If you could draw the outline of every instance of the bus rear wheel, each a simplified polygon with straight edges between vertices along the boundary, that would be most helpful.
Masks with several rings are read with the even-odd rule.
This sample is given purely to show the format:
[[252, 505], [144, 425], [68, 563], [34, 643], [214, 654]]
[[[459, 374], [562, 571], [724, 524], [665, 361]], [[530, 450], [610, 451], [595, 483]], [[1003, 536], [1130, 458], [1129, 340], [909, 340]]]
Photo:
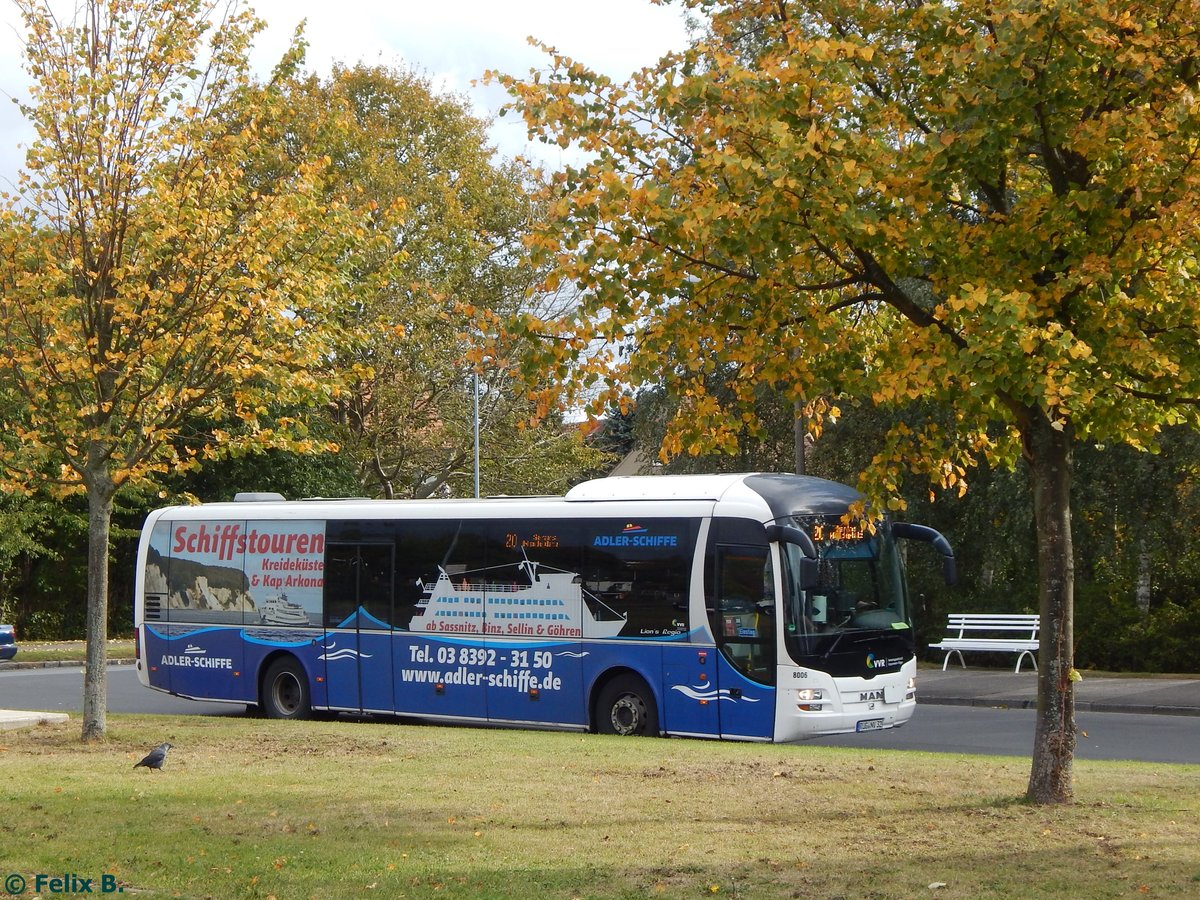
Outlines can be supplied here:
[[311, 715], [310, 693], [307, 678], [301, 666], [292, 658], [283, 657], [272, 662], [266, 671], [262, 685], [261, 708], [266, 717], [272, 719], [308, 719]]
[[604, 734], [650, 736], [658, 736], [658, 716], [652, 693], [644, 681], [636, 676], [626, 675], [615, 679], [605, 686], [599, 694], [596, 707], [596, 727], [598, 732]]

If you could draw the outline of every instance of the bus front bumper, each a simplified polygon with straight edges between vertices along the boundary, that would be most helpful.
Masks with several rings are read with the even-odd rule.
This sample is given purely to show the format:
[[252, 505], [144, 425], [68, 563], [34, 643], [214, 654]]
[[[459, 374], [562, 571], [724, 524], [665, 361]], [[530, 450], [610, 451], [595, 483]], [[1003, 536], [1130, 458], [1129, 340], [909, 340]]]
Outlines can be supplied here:
[[776, 742], [798, 741], [819, 736], [870, 732], [902, 726], [912, 718], [916, 707], [915, 664], [910, 673], [908, 665], [898, 672], [869, 679], [857, 678], [833, 678], [823, 673], [809, 671], [799, 687], [795, 681], [779, 689], [777, 695]]

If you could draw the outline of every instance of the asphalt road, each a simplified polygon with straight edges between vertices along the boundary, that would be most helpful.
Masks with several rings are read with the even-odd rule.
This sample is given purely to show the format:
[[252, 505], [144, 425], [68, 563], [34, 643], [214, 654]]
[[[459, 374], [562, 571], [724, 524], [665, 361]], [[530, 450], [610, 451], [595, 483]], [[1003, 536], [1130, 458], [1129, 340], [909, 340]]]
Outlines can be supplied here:
[[[817, 739], [814, 744], [872, 749], [896, 749], [963, 754], [1009, 755], [1028, 758], [1032, 747], [1036, 712], [1031, 710], [921, 704], [911, 722], [902, 728], [882, 732]], [[1125, 759], [1152, 762], [1200, 764], [1200, 716], [1178, 716], [1079, 712], [1076, 717], [1079, 731], [1076, 758], [1103, 760]], [[0, 708], [74, 713], [81, 709], [82, 668], [59, 668], [6, 670], [0, 666]], [[244, 706], [185, 700], [141, 687], [132, 666], [113, 666], [108, 671], [109, 711], [151, 714], [243, 715]]]
[[[0, 708], [75, 713], [82, 712], [83, 667], [39, 668], [7, 670], [0, 666]], [[161, 714], [240, 715], [245, 713], [245, 705], [192, 701], [145, 688], [139, 683], [133, 665], [108, 667], [108, 708], [110, 712]]]
[[[883, 732], [816, 739], [815, 743], [833, 746], [1030, 757], [1035, 733], [1036, 710], [921, 704], [910, 722], [901, 728]], [[1133, 760], [1151, 762], [1200, 764], [1200, 717], [1117, 713], [1076, 712], [1077, 737], [1076, 760]]]

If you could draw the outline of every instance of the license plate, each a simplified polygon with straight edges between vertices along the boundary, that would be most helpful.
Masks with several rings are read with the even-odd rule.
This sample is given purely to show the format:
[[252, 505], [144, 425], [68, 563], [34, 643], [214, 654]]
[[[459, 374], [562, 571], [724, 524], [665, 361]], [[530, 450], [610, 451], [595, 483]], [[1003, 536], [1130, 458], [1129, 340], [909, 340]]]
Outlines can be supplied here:
[[885, 720], [881, 718], [857, 721], [856, 732], [863, 732], [881, 730], [885, 728]]

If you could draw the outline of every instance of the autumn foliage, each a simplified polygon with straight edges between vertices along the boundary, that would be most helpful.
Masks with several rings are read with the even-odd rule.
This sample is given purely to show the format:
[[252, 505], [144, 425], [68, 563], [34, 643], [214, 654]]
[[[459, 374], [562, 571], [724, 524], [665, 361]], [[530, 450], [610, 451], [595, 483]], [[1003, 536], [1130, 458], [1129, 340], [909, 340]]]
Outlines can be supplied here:
[[862, 2], [688, 1], [705, 26], [690, 46], [618, 85], [548, 48], [551, 70], [506, 82], [534, 135], [588, 152], [588, 161], [559, 175], [552, 216], [533, 244], [563, 279], [584, 287], [583, 302], [569, 317], [524, 326], [546, 338], [531, 367], [553, 371], [579, 391], [607, 384], [609, 397], [646, 383], [663, 384], [682, 401], [663, 451], [672, 454], [733, 447], [738, 431], [755, 432], [754, 398], [762, 391], [780, 392], [819, 419], [849, 401], [899, 409], [919, 399], [953, 407], [950, 425], [911, 428], [901, 420], [884, 436], [865, 483], [873, 496], [902, 511], [895, 488], [910, 471], [958, 492], [975, 461], [1010, 462], [1023, 452], [1032, 473], [1038, 530], [1043, 634], [1038, 735], [1029, 794], [1042, 802], [1069, 800], [1074, 741], [1070, 457], [1078, 442], [1121, 442], [1152, 450], [1164, 425], [1200, 422], [1200, 303], [1196, 231], [1200, 189], [1200, 34], [1195, 3]]
[[32, 84], [25, 112], [37, 130], [15, 193], [0, 204], [0, 384], [12, 441], [3, 456], [6, 491], [25, 490], [43, 480], [63, 491], [84, 490], [89, 499], [89, 651], [84, 710], [84, 737], [104, 732], [104, 643], [109, 523], [115, 491], [234, 448], [319, 449], [288, 407], [325, 403], [337, 388], [322, 369], [334, 337], [328, 308], [337, 295], [336, 242], [351, 233], [321, 192], [325, 160], [309, 160], [272, 184], [251, 180], [246, 173], [257, 142], [277, 139], [270, 92], [252, 91], [246, 53], [261, 24], [247, 13], [194, 0], [90, 0], [65, 24], [40, 0], [19, 0], [27, 31], [25, 57]]

